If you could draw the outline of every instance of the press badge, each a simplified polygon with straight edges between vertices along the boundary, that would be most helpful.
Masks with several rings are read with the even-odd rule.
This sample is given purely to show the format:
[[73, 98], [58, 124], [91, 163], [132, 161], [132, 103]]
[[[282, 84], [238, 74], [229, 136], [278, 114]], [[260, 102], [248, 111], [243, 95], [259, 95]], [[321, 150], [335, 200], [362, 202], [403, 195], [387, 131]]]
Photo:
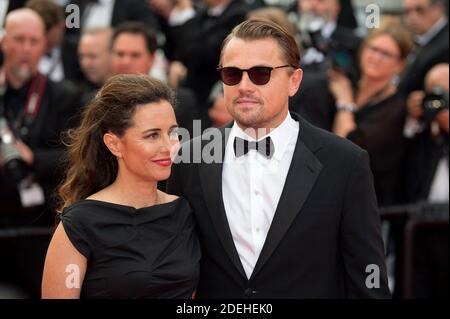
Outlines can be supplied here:
[[45, 201], [44, 192], [42, 188], [39, 184], [35, 182], [31, 183], [25, 180], [20, 183], [18, 188], [20, 196], [22, 207], [30, 207], [42, 205]]

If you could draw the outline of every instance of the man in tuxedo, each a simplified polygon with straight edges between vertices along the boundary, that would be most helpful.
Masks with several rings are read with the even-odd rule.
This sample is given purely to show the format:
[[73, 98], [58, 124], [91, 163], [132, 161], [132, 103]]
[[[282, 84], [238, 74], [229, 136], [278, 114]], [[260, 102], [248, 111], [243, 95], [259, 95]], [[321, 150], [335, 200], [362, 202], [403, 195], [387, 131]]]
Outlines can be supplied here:
[[348, 141], [312, 126], [299, 116], [288, 111], [288, 98], [296, 93], [302, 80], [299, 51], [294, 38], [276, 24], [257, 20], [248, 20], [235, 27], [224, 41], [219, 64], [221, 77], [224, 84], [224, 97], [226, 106], [235, 120], [228, 128], [207, 130], [203, 136], [183, 144], [179, 157], [180, 162], [174, 166], [168, 184], [168, 191], [187, 198], [195, 211], [203, 253], [199, 285], [197, 291], [198, 298], [388, 298], [390, 294], [388, 289], [383, 244], [380, 232], [380, 223], [367, 152]]
[[403, 0], [403, 4], [405, 23], [415, 36], [417, 47], [410, 57], [404, 71], [401, 76], [401, 80], [399, 86], [399, 90], [404, 96], [408, 96], [412, 91], [424, 89], [424, 80], [427, 73], [433, 66], [439, 63], [449, 63], [449, 29], [448, 20], [445, 13], [445, 6], [443, 0]]

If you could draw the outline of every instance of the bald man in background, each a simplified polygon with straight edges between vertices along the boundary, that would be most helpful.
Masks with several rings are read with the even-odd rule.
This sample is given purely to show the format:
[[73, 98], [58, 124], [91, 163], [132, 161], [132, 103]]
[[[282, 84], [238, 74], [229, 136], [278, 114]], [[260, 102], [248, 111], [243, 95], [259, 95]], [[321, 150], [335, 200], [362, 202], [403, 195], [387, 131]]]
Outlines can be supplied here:
[[[442, 221], [433, 219], [439, 216], [446, 216], [448, 226], [429, 228], [414, 227], [413, 265], [409, 293], [410, 298], [444, 299], [449, 297], [449, 287], [448, 276], [449, 262], [448, 253], [449, 249], [448, 232], [449, 176], [449, 112], [448, 105], [449, 83], [449, 63], [443, 63], [433, 66], [425, 77], [425, 91], [416, 91], [412, 93], [407, 103], [410, 117], [419, 122], [418, 129], [413, 136], [409, 136], [407, 153], [404, 162], [405, 176], [403, 183], [404, 199], [406, 203], [430, 203], [434, 205], [434, 213], [425, 217], [439, 226]], [[409, 263], [401, 258], [403, 254], [401, 245], [399, 245], [397, 255], [396, 276], [397, 280], [396, 287], [402, 287], [403, 263]], [[442, 97], [435, 96], [433, 103], [431, 103], [434, 107], [441, 104], [440, 99], [446, 100], [447, 106], [432, 110], [431, 113], [424, 110], [424, 98], [431, 93], [436, 93]], [[404, 238], [402, 229], [397, 236], [401, 243]], [[396, 289], [394, 297], [401, 293]]]
[[[16, 9], [6, 16], [5, 33], [0, 46], [4, 56], [4, 63], [0, 67], [0, 116], [3, 126], [1, 134], [8, 130], [12, 132], [15, 142], [6, 147], [7, 138], [0, 145], [0, 229], [22, 227], [50, 226], [54, 224], [54, 214], [50, 204], [50, 199], [55, 187], [60, 181], [59, 161], [62, 157], [63, 150], [60, 140], [60, 135], [70, 124], [70, 119], [76, 111], [75, 104], [77, 97], [63, 85], [51, 81], [38, 71], [38, 64], [45, 49], [45, 28], [41, 17], [31, 9]], [[0, 265], [0, 282], [8, 280], [13, 285], [25, 283], [24, 287], [31, 296], [39, 296], [42, 268], [47, 243], [34, 238], [30, 243], [11, 239], [11, 241], [1, 241], [2, 261]], [[17, 169], [11, 169], [7, 154], [15, 153], [16, 160], [21, 163], [21, 170], [27, 178], [17, 179]]]
[[78, 47], [78, 53], [80, 66], [85, 79], [79, 86], [83, 93], [81, 99], [83, 107], [91, 100], [98, 90], [112, 74], [112, 68], [111, 61], [112, 57], [110, 48], [111, 44], [112, 28], [95, 28], [85, 32], [81, 37]]
[[[408, 131], [410, 143], [408, 155], [406, 159], [406, 179], [404, 189], [406, 194], [405, 201], [410, 202], [427, 201], [432, 202], [449, 203], [449, 171], [448, 152], [449, 130], [449, 112], [448, 105], [449, 83], [449, 64], [443, 63], [435, 66], [428, 72], [425, 78], [425, 91], [414, 91], [411, 95], [407, 102], [409, 117], [408, 124], [412, 127], [411, 120], [417, 121], [418, 125], [415, 132]], [[442, 98], [447, 100], [447, 106], [431, 113], [425, 114], [423, 104], [427, 94], [439, 92], [442, 94]]]

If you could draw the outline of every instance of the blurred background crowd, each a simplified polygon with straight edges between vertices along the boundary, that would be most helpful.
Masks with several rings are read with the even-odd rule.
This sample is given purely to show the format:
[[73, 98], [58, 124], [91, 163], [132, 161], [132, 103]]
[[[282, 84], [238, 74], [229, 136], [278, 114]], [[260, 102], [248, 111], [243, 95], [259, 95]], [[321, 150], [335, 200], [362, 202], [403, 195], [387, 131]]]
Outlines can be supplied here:
[[64, 148], [60, 134], [77, 124], [81, 112], [105, 81], [112, 75], [127, 73], [145, 73], [168, 83], [175, 91], [178, 102], [175, 108], [179, 124], [193, 133], [193, 120], [200, 120], [202, 129], [223, 126], [232, 120], [223, 103], [222, 87], [217, 70], [222, 39], [240, 22], [255, 17], [276, 22], [294, 35], [302, 52], [301, 62], [304, 78], [300, 89], [290, 102], [290, 108], [315, 125], [352, 141], [369, 152], [385, 242], [390, 287], [395, 298], [448, 298], [449, 111], [448, 106], [449, 76], [448, 0], [442, 0], [183, 0], [0, 0], [0, 257], [0, 298], [39, 298], [43, 263], [54, 224], [55, 190], [63, 175]]

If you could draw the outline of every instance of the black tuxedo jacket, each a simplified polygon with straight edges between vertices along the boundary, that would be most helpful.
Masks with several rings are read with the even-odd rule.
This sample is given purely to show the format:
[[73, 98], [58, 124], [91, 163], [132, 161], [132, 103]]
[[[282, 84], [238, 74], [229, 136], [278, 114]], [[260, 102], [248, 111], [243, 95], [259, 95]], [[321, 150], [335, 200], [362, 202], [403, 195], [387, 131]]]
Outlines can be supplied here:
[[428, 44], [423, 47], [419, 47], [412, 53], [413, 57], [409, 60], [407, 65], [401, 76], [401, 80], [398, 87], [399, 92], [406, 96], [412, 91], [417, 90], [423, 90], [424, 86], [424, 82], [427, 72], [435, 65], [441, 63], [449, 63], [449, 26], [447, 22], [445, 27], [432, 38]]
[[[311, 125], [293, 113], [293, 118], [299, 122], [300, 129], [292, 161], [281, 197], [267, 237], [251, 278], [247, 279], [232, 238], [225, 212], [222, 194], [222, 163], [201, 163], [198, 148], [223, 159], [226, 137], [223, 129], [217, 129], [214, 133], [220, 136], [214, 143], [197, 138], [183, 145], [181, 153], [189, 151], [194, 164], [182, 163], [174, 165], [171, 177], [167, 184], [169, 192], [186, 197], [194, 208], [202, 247], [201, 273], [197, 294], [198, 298], [381, 298], [389, 297], [382, 239], [380, 233], [380, 223], [367, 153], [350, 142], [335, 136]], [[366, 288], [366, 280], [372, 272], [366, 272], [374, 263], [379, 269], [379, 288]]]

